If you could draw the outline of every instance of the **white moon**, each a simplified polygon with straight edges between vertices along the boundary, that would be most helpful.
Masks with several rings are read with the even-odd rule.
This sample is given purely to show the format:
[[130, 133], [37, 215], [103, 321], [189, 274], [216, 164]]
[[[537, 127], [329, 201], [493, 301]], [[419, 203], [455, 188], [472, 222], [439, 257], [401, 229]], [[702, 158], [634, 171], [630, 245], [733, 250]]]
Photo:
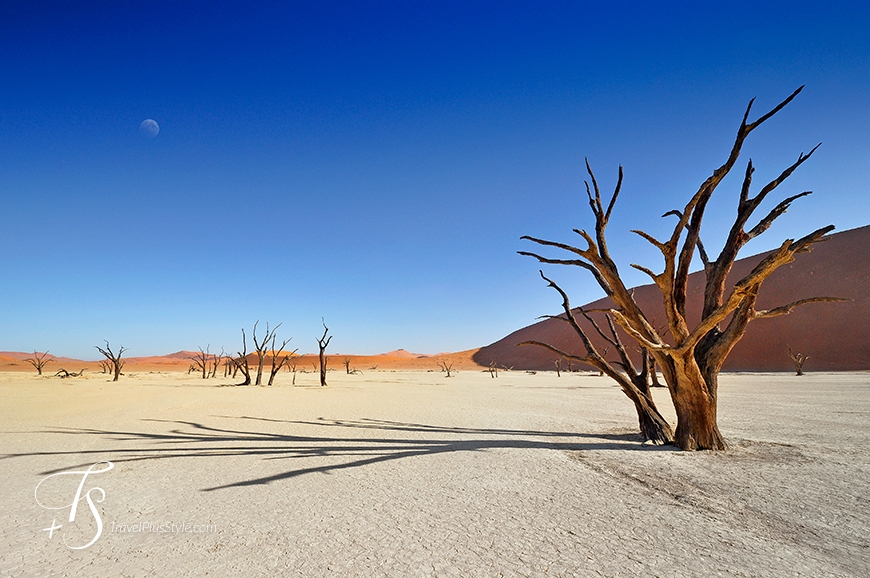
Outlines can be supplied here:
[[140, 125], [140, 133], [145, 137], [151, 139], [155, 138], [158, 135], [160, 128], [157, 122], [152, 119], [145, 119]]

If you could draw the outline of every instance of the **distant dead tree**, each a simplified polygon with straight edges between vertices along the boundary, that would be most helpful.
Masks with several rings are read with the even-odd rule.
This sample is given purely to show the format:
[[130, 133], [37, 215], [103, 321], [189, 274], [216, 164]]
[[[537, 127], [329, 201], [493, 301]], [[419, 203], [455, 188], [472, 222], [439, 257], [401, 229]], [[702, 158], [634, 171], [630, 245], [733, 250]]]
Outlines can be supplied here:
[[293, 358], [288, 361], [286, 365], [288, 369], [288, 371], [292, 372], [292, 384], [294, 387], [296, 383], [297, 369], [297, 359]]
[[799, 352], [797, 353], [792, 353], [792, 350], [790, 346], [788, 346], [788, 354], [794, 364], [797, 376], [802, 376], [803, 374], [802, 367], [809, 357]]
[[251, 380], [250, 369], [247, 356], [247, 350], [245, 330], [242, 327], [243, 345], [242, 350], [238, 352], [233, 361], [234, 368], [233, 375], [235, 376], [237, 371], [241, 371], [244, 378], [244, 382], [238, 385], [243, 386], [251, 385]]
[[62, 379], [70, 377], [74, 378], [82, 376], [85, 370], [85, 369], [80, 370], [80, 372], [69, 372], [62, 368], [56, 372], [55, 376]]
[[343, 363], [346, 369], [346, 374], [350, 375], [351, 374], [350, 363], [351, 365], [351, 360], [348, 356], [343, 358]]
[[455, 362], [444, 359], [438, 358], [436, 362], [442, 372], [446, 373], [447, 378], [453, 377], [451, 373]]
[[212, 358], [212, 354], [209, 353], [210, 345], [209, 344], [204, 352], [200, 346], [198, 351], [200, 352], [189, 358], [194, 362], [189, 369], [188, 374], [194, 371], [201, 372], [202, 376], [202, 379], [207, 379], [210, 371], [209, 363]]
[[[101, 373], [108, 374], [112, 373], [111, 372], [113, 367], [111, 362], [105, 359], [100, 361]], [[190, 368], [188, 372], [189, 374], [190, 372]]]
[[495, 361], [491, 361], [488, 367], [488, 370], [491, 376], [491, 378], [497, 378], [498, 376], [498, 367]]
[[332, 338], [332, 336], [327, 337], [329, 329], [325, 324], [325, 321], [322, 317], [322, 322], [324, 329], [323, 337], [317, 339], [319, 350], [320, 372], [320, 381], [322, 387], [327, 385], [326, 375], [327, 371], [327, 363], [328, 359], [325, 355], [325, 350]]
[[256, 321], [253, 328], [252, 337], [255, 346], [255, 350], [258, 360], [258, 364], [255, 385], [262, 385], [262, 378], [264, 363], [269, 345], [274, 342], [276, 330], [283, 324], [280, 323], [270, 330], [268, 321], [266, 325], [266, 333], [262, 341], [259, 342], [256, 334], [259, 321]]
[[226, 353], [222, 347], [220, 354], [212, 354], [211, 370], [210, 375], [211, 378], [216, 378], [217, 372]]
[[[296, 353], [299, 349], [295, 349], [291, 352], [285, 354], [285, 348], [292, 338], [286, 340], [282, 342], [281, 346], [276, 349], [276, 339], [273, 334], [271, 345], [271, 363], [270, 374], [268, 382], [268, 386], [272, 386], [275, 377], [282, 367], [284, 367]], [[294, 385], [295, 383], [295, 362], [294, 365]]]
[[[650, 276], [662, 296], [669, 336], [662, 335], [634, 299], [609, 251], [604, 234], [622, 185], [623, 172], [620, 166], [617, 184], [609, 202], [602, 201], [599, 187], [588, 161], [586, 167], [592, 187], [587, 180], [586, 193], [595, 221], [594, 235], [578, 229], [573, 230], [584, 240], [582, 247], [525, 236], [521, 238], [540, 245], [565, 251], [569, 258], [555, 259], [522, 251], [542, 263], [578, 266], [590, 272], [597, 283], [615, 305], [608, 313], [630, 337], [649, 351], [662, 372], [677, 414], [677, 427], [673, 434], [652, 400], [632, 379], [598, 353], [577, 321], [566, 294], [555, 282], [543, 277], [562, 297], [565, 318], [585, 345], [586, 356], [569, 355], [548, 344], [535, 343], [557, 353], [596, 367], [616, 381], [636, 406], [643, 436], [655, 442], [671, 442], [686, 450], [705, 449], [718, 450], [727, 447], [717, 425], [718, 374], [730, 351], [743, 336], [749, 322], [787, 314], [802, 304], [841, 300], [825, 296], [803, 299], [767, 310], [755, 309], [761, 284], [778, 268], [793, 261], [798, 254], [807, 252], [833, 229], [832, 225], [821, 228], [797, 240], [788, 239], [762, 259], [752, 270], [729, 289], [727, 280], [739, 252], [747, 242], [761, 234], [798, 199], [811, 193], [804, 192], [785, 198], [747, 231], [747, 223], [762, 201], [814, 153], [817, 147], [804, 154], [751, 197], [750, 192], [754, 168], [751, 160], [747, 163], [739, 196], [736, 215], [721, 252], [714, 258], [709, 257], [700, 239], [701, 225], [708, 202], [718, 186], [733, 168], [750, 133], [792, 101], [803, 87], [753, 122], [747, 122], [754, 99], [749, 103], [726, 161], [705, 181], [682, 209], [668, 211], [663, 217], [674, 216], [678, 221], [667, 239], [659, 240], [640, 230], [633, 231], [658, 249], [664, 258], [664, 269], [660, 274], [640, 265], [630, 265]], [[700, 320], [691, 324], [686, 311], [689, 271], [696, 254], [703, 263], [706, 281]]]
[[235, 379], [238, 369], [235, 363], [235, 360], [232, 355], [227, 354], [225, 358], [223, 363], [224, 367], [224, 373], [223, 378], [230, 377]]
[[42, 353], [34, 352], [32, 357], [24, 360], [34, 366], [37, 371], [39, 376], [42, 376], [42, 371], [46, 364], [50, 362], [56, 361], [56, 359], [52, 357], [48, 357], [48, 350]]
[[555, 368], [557, 373], [557, 377], [561, 377], [561, 366], [562, 358], [557, 358], [554, 362]]
[[105, 349], [99, 346], [95, 346], [102, 355], [110, 362], [112, 370], [114, 373], [113, 382], [119, 381], [118, 380], [125, 362], [121, 358], [122, 354], [127, 350], [122, 346], [119, 348], [117, 353], [113, 352], [108, 341], [104, 339], [105, 343]]

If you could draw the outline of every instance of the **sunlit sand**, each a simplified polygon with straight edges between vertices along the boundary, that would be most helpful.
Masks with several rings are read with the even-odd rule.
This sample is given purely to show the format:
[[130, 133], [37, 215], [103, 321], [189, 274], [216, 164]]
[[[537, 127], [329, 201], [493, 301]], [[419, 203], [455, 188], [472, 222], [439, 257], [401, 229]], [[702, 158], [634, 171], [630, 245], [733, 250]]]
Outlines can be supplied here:
[[[0, 373], [3, 466], [1, 575], [11, 576], [73, 575], [80, 576], [204, 575], [397, 576], [676, 576], [731, 575], [863, 576], [870, 574], [870, 428], [870, 374], [728, 374], [721, 377], [720, 425], [732, 448], [724, 453], [689, 453], [641, 445], [634, 433], [634, 409], [610, 381], [592, 375], [503, 372], [494, 380], [487, 371], [465, 369], [448, 379], [439, 371], [366, 370], [360, 375], [345, 375], [343, 368], [329, 373], [329, 387], [318, 387], [316, 373], [298, 374], [295, 388], [283, 372], [272, 387], [231, 387], [232, 381], [175, 373], [130, 372], [114, 384], [98, 373], [63, 380], [15, 372]], [[100, 461], [111, 461], [114, 469], [87, 478], [75, 523], [68, 521], [70, 509], [51, 511], [35, 503], [34, 488], [53, 472], [84, 470]], [[103, 525], [100, 537], [87, 549], [71, 549], [94, 538], [96, 525], [83, 496], [91, 486], [103, 489], [106, 499], [95, 503]], [[70, 502], [82, 476], [53, 477], [41, 487]], [[667, 407], [666, 392], [659, 390], [660, 406]]]

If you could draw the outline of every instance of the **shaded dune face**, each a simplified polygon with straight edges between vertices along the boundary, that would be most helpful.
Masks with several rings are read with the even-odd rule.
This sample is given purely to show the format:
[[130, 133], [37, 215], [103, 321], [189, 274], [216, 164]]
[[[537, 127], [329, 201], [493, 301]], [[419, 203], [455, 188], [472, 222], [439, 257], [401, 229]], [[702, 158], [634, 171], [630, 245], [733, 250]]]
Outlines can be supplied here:
[[[805, 366], [806, 371], [849, 371], [870, 369], [870, 225], [828, 236], [827, 242], [817, 244], [810, 253], [798, 255], [795, 261], [780, 268], [764, 282], [759, 295], [757, 310], [768, 309], [808, 297], [827, 296], [851, 299], [842, 303], [817, 303], [798, 307], [789, 315], [753, 321], [726, 361], [723, 371], [789, 371], [794, 368], [787, 349], [810, 356]], [[548, 319], [519, 330], [492, 344], [480, 349], [473, 358], [484, 366], [493, 361], [510, 368], [543, 370], [554, 369], [555, 354], [536, 346], [515, 346], [520, 342], [531, 340], [546, 342], [570, 353], [582, 355], [583, 349], [578, 337], [564, 321]], [[635, 299], [655, 325], [662, 326], [666, 319], [658, 289], [651, 284], [635, 288]], [[695, 272], [689, 278], [687, 313], [691, 323], [698, 320], [702, 305], [705, 278], [703, 272]], [[737, 260], [729, 280], [730, 286], [745, 275], [768, 253]], [[577, 318], [600, 352], [606, 347], [585, 318]], [[582, 306], [588, 309], [612, 307], [610, 299], [602, 299]], [[622, 334], [626, 346], [634, 345], [632, 339]], [[559, 297], [554, 294], [554, 305]]]

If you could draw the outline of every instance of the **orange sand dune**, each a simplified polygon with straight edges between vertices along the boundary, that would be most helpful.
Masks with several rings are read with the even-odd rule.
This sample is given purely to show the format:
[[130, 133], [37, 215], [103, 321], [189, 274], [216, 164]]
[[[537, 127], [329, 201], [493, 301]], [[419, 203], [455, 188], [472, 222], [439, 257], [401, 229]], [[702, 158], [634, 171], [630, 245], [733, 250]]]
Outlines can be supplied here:
[[[743, 338], [732, 351], [724, 366], [725, 371], [789, 371], [794, 366], [787, 354], [788, 348], [809, 355], [804, 371], [849, 371], [870, 369], [870, 230], [870, 225], [829, 236], [827, 242], [817, 244], [810, 253], [798, 255], [795, 261], [780, 268], [762, 285], [757, 309], [768, 309], [807, 297], [828, 296], [847, 298], [849, 302], [810, 304], [796, 309], [789, 315], [752, 322]], [[529, 340], [546, 342], [569, 353], [582, 354], [582, 346], [573, 331], [564, 321], [549, 319], [519, 330], [496, 342], [480, 349], [473, 359], [484, 366], [492, 361], [519, 369], [553, 369], [556, 355], [542, 348], [534, 346], [516, 347], [517, 343]], [[635, 289], [635, 298], [648, 317], [660, 324], [666, 319], [658, 289], [652, 285], [644, 285]], [[688, 311], [689, 319], [699, 319], [705, 281], [702, 271], [690, 275]], [[767, 253], [738, 260], [729, 279], [732, 283], [747, 274]], [[599, 348], [605, 346], [587, 322], [581, 318], [581, 324]], [[583, 306], [588, 309], [610, 308], [612, 304], [609, 299], [602, 299]], [[554, 307], [558, 306], [558, 296], [554, 293]], [[623, 334], [626, 344], [633, 342]]]
[[[344, 360], [350, 360], [350, 368], [363, 372], [376, 369], [381, 370], [412, 369], [438, 371], [438, 361], [443, 360], [453, 364], [455, 370], [477, 368], [477, 364], [471, 359], [477, 349], [453, 353], [445, 353], [432, 356], [410, 353], [401, 349], [387, 354], [373, 355], [334, 354], [327, 352], [327, 366], [330, 370], [345, 371]], [[187, 372], [193, 364], [192, 358], [199, 352], [180, 351], [175, 353], [162, 356], [134, 357], [123, 358], [125, 372]], [[100, 361], [86, 361], [64, 357], [59, 357], [44, 368], [44, 375], [52, 375], [62, 367], [70, 371], [78, 371], [84, 368], [87, 372], [101, 372]], [[33, 367], [23, 360], [33, 355], [20, 352], [0, 352], [0, 371], [30, 371]], [[298, 370], [310, 371], [313, 367], [320, 367], [317, 354], [306, 354], [295, 358]], [[255, 354], [248, 354], [248, 360], [252, 367], [258, 362]], [[266, 368], [270, 367], [270, 360], [268, 356], [265, 364]]]

